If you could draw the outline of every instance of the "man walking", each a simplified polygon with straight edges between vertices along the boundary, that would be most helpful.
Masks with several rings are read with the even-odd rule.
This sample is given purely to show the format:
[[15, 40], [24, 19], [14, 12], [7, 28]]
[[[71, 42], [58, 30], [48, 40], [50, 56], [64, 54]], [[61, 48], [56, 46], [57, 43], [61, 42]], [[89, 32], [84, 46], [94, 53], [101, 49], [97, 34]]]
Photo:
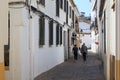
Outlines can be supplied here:
[[73, 48], [74, 60], [77, 60], [78, 56], [78, 49], [76, 45], [75, 44]]
[[82, 52], [84, 63], [86, 60], [86, 56], [88, 51], [86, 45], [85, 47], [85, 43], [84, 42], [81, 48], [81, 54]]

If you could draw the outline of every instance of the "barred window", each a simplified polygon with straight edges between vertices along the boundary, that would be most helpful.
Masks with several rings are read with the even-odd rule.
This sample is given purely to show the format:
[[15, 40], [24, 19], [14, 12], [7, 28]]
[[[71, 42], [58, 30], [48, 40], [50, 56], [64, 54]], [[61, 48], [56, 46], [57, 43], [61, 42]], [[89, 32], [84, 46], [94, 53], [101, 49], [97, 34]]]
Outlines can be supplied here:
[[72, 15], [73, 25], [73, 29], [74, 27], [74, 10], [72, 10]]
[[56, 45], [59, 45], [59, 24], [57, 24], [56, 29]]
[[66, 9], [67, 13], [66, 14], [66, 22], [68, 25], [68, 2], [67, 0]]
[[59, 16], [59, 0], [56, 0], [56, 16], [60, 17]]
[[70, 10], [69, 16], [71, 19], [71, 7], [70, 5], [70, 9], [69, 12]]
[[62, 27], [60, 27], [60, 46], [62, 43]]
[[53, 20], [49, 22], [49, 45], [53, 45]]
[[64, 10], [66, 13], [66, 0], [64, 0]]
[[45, 44], [45, 21], [44, 16], [41, 16], [39, 20], [39, 46], [41, 46]]
[[57, 24], [56, 29], [56, 45], [62, 45], [62, 38], [63, 40], [62, 36], [63, 38], [62, 33], [63, 35], [62, 30], [62, 26], [61, 28], [59, 24]]

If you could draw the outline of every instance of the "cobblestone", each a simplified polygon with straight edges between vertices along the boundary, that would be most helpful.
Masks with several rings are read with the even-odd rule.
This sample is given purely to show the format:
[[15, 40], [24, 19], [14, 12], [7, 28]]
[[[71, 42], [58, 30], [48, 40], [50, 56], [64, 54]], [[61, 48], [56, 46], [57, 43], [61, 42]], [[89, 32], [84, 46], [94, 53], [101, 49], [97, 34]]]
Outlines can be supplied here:
[[73, 58], [72, 58], [69, 60], [61, 64], [46, 72], [37, 77], [35, 80], [104, 80], [103, 72], [102, 71], [100, 67], [101, 66], [101, 62], [98, 58], [97, 54], [90, 52], [89, 53], [87, 57], [87, 60], [84, 64], [82, 57], [83, 56], [79, 56], [78, 60], [75, 62], [73, 60]]

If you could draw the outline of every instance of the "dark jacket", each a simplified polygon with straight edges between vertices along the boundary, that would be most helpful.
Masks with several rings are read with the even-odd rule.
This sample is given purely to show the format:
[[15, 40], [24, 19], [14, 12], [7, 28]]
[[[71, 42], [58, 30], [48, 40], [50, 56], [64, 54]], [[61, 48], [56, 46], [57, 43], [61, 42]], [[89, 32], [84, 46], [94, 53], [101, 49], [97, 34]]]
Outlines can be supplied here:
[[87, 47], [84, 45], [82, 45], [81, 49], [81, 53], [87, 53]]
[[75, 45], [73, 48], [74, 53], [78, 53], [78, 49]]

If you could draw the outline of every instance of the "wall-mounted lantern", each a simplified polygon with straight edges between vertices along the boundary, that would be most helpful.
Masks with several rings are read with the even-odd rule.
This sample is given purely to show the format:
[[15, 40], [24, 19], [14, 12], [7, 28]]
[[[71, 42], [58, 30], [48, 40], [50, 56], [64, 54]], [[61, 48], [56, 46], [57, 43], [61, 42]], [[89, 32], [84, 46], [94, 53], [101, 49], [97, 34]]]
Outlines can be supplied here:
[[75, 32], [74, 31], [72, 34], [72, 40], [74, 45], [74, 39], [75, 41], [77, 36]]

